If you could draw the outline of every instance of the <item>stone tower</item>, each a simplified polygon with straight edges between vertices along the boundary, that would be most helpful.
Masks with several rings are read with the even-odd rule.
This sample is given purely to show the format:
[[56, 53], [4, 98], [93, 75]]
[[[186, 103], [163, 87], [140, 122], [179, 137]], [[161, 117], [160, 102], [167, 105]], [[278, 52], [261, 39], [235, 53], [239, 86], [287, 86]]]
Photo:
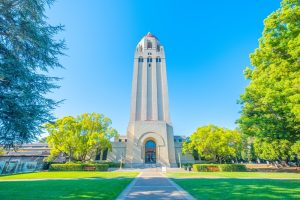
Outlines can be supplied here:
[[169, 112], [169, 103], [166, 70], [166, 62], [164, 49], [155, 35], [149, 33], [145, 36], [144, 36], [138, 44], [135, 51], [133, 77], [130, 119], [127, 131], [126, 160], [126, 165], [135, 167], [144, 166], [147, 164], [156, 164], [171, 167], [176, 166], [174, 142], [173, 130]]

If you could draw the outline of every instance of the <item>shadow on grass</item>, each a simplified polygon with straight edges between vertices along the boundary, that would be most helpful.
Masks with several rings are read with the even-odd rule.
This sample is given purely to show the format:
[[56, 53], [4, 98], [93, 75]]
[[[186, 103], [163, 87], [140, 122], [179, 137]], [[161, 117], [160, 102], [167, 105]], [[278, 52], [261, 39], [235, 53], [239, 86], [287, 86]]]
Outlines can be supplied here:
[[18, 173], [4, 174], [0, 174], [0, 177], [5, 177], [18, 175], [29, 174], [39, 173], [41, 171], [35, 171], [33, 172], [22, 172]]
[[116, 178], [120, 179], [127, 178], [132, 178], [134, 177], [139, 173], [133, 172], [128, 173], [124, 172], [93, 172], [69, 171], [67, 172], [46, 172], [32, 173], [16, 174], [4, 176], [0, 176], [0, 181], [4, 180], [25, 179], [65, 179], [63, 178], [70, 179], [90, 178], [105, 179], [112, 179]]
[[196, 198], [199, 199], [265, 199], [300, 199], [300, 180], [278, 180], [256, 179], [204, 179], [174, 179], [174, 181]]
[[115, 199], [118, 195], [133, 179], [128, 178], [126, 179], [113, 179], [91, 180], [54, 180], [32, 181], [1, 182], [0, 183], [0, 200], [11, 199], [82, 199], [101, 199], [110, 200]]

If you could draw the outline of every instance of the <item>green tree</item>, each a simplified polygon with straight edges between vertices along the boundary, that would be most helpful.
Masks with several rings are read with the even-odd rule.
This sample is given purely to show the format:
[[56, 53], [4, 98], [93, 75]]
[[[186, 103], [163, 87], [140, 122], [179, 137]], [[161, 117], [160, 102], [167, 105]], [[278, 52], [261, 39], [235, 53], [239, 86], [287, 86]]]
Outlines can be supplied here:
[[236, 130], [230, 130], [212, 125], [207, 125], [209, 126], [204, 126], [199, 128], [190, 136], [190, 140], [183, 144], [183, 153], [193, 153], [194, 150], [202, 157], [209, 160], [217, 161], [221, 163], [227, 160], [232, 159], [236, 159], [241, 147], [241, 137], [240, 133]]
[[300, 140], [296, 142], [295, 142], [291, 148], [292, 152], [293, 154], [294, 152], [294, 154], [299, 156], [300, 154]]
[[47, 137], [43, 137], [39, 139], [38, 142], [41, 143], [47, 143]]
[[283, 139], [283, 141], [288, 140], [292, 142], [300, 139], [300, 64], [299, 60], [300, 56], [300, 0], [282, 0], [280, 8], [268, 16], [263, 23], [265, 27], [262, 36], [259, 41], [259, 47], [250, 56], [252, 68], [247, 67], [243, 74], [251, 81], [241, 96], [240, 101], [242, 105], [242, 111], [241, 116], [238, 122], [243, 133], [261, 138], [265, 138], [268, 140], [273, 140]]
[[56, 158], [58, 155], [63, 154], [70, 159], [68, 161], [85, 161], [90, 160], [94, 158], [97, 152], [102, 152], [107, 149], [111, 150], [112, 146], [110, 141], [112, 138], [117, 136], [117, 131], [111, 127], [111, 120], [103, 115], [95, 113], [85, 113], [76, 117], [76, 118], [69, 116], [59, 119], [53, 123], [47, 123], [45, 127], [49, 134], [47, 138], [49, 146], [51, 147], [51, 154], [48, 159], [50, 161]]
[[257, 156], [262, 159], [272, 161], [288, 161], [290, 157], [291, 142], [282, 139], [274, 140], [269, 141], [264, 139], [259, 139], [257, 138], [254, 142], [254, 150]]
[[48, 157], [48, 161], [55, 159], [58, 155], [62, 154], [69, 158], [69, 162], [70, 161], [76, 158], [74, 158], [74, 153], [77, 147], [77, 143], [79, 133], [78, 132], [78, 125], [74, 117], [70, 116], [68, 116], [57, 120], [53, 123], [49, 123], [45, 124], [45, 127], [49, 135], [47, 138], [48, 144], [51, 149], [50, 156]]
[[291, 148], [291, 154], [293, 158], [294, 156], [295, 160], [296, 158], [297, 164], [299, 167], [300, 152], [300, 140], [299, 140], [293, 144]]
[[239, 157], [246, 161], [250, 162], [254, 161], [257, 157], [254, 150], [254, 139], [253, 137], [249, 137], [248, 135], [243, 134], [241, 135], [242, 139], [242, 143], [241, 148], [240, 155]]
[[57, 102], [44, 96], [49, 92], [58, 87], [55, 83], [59, 78], [47, 76], [47, 72], [51, 69], [61, 66], [58, 60], [58, 56], [61, 55], [64, 48], [64, 42], [55, 40], [56, 34], [62, 30], [62, 26], [52, 26], [47, 23], [45, 14], [45, 7], [50, 7], [54, 0], [1, 0], [0, 3], [0, 144], [6, 147], [10, 147], [35, 140], [41, 132], [41, 125], [52, 119], [51, 111], [55, 108]]
[[0, 148], [0, 156], [7, 154], [6, 153], [5, 149], [1, 147]]

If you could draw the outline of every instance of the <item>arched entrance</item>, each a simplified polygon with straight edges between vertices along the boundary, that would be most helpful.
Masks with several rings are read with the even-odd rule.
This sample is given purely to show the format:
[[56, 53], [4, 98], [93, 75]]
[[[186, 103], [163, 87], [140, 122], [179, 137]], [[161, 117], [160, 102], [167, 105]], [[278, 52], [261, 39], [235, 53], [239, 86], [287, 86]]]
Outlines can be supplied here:
[[152, 140], [148, 140], [145, 144], [145, 163], [156, 163], [156, 143]]

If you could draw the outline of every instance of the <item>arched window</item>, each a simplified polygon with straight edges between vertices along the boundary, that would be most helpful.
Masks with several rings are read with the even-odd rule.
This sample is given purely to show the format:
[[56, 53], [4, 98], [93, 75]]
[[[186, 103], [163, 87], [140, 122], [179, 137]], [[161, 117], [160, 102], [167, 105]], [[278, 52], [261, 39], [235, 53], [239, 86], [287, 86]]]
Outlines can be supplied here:
[[145, 144], [145, 163], [156, 163], [156, 143], [152, 140], [148, 140]]
[[152, 42], [151, 41], [147, 41], [147, 49], [151, 49], [152, 47]]
[[152, 140], [150, 140], [146, 142], [145, 147], [146, 148], [155, 148], [156, 146], [155, 142]]
[[159, 57], [157, 57], [156, 60], [156, 62], [161, 62], [161, 58]]
[[147, 60], [148, 64], [150, 62], [152, 62], [152, 58], [150, 57], [148, 57]]
[[139, 57], [138, 60], [138, 62], [143, 62], [143, 58], [141, 57]]

